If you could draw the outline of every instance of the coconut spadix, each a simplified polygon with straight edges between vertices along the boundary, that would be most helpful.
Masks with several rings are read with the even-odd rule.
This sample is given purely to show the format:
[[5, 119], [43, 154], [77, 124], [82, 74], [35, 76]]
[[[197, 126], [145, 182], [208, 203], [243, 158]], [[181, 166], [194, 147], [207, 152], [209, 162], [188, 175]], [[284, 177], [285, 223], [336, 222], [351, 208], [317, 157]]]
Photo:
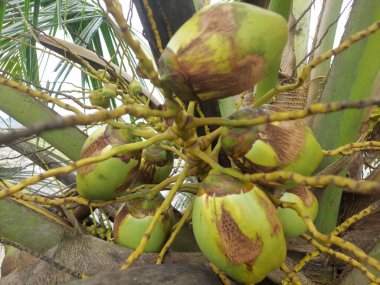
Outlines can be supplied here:
[[160, 78], [164, 81], [166, 87], [171, 89], [182, 99], [186, 101], [198, 99], [203, 100], [232, 96], [252, 88], [254, 84], [260, 81], [270, 72], [278, 68], [283, 49], [287, 41], [288, 28], [286, 20], [281, 16], [277, 14], [250, 4], [235, 2], [229, 2], [210, 6], [202, 9], [181, 26], [170, 40], [158, 62]]
[[[124, 192], [131, 184], [135, 178], [139, 167], [141, 155], [141, 151], [135, 151], [133, 152], [123, 153], [119, 155], [100, 162], [95, 163], [84, 166], [78, 169], [77, 180], [77, 190], [80, 195], [91, 200], [107, 200], [115, 198]], [[141, 139], [131, 134], [130, 129], [117, 129], [110, 126], [104, 126], [97, 130], [88, 137], [83, 146], [80, 159], [99, 156], [117, 146], [140, 141]]]
[[195, 238], [203, 254], [213, 263], [225, 273], [237, 281], [246, 284], [256, 283], [262, 280], [272, 270], [279, 267], [284, 262], [286, 254], [286, 247], [282, 227], [276, 209], [263, 191], [255, 185], [238, 180], [228, 175], [216, 172], [211, 172], [201, 185], [195, 200], [192, 219]]

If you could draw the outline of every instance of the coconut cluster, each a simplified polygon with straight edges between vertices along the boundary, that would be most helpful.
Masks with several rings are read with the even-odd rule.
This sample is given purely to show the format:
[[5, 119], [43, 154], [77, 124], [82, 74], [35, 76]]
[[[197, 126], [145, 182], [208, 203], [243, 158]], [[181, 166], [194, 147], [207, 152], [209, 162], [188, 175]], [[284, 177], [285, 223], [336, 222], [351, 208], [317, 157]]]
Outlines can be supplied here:
[[[286, 42], [288, 30], [286, 21], [279, 15], [252, 5], [236, 2], [230, 2], [209, 6], [201, 10], [186, 22], [170, 40], [158, 62], [159, 74], [165, 88], [169, 89], [184, 101], [218, 99], [235, 95], [252, 88], [269, 74], [277, 71]], [[260, 186], [241, 181], [229, 175], [211, 171], [201, 184], [195, 202], [192, 216], [194, 235], [201, 250], [207, 258], [236, 281], [248, 284], [260, 282], [272, 270], [279, 267], [285, 260], [286, 253], [285, 236], [292, 237], [302, 234], [307, 228], [303, 221], [294, 210], [288, 209], [276, 208], [260, 187], [275, 187], [279, 184], [273, 183]], [[285, 122], [273, 122], [262, 125], [247, 127], [223, 127], [221, 131], [221, 145], [224, 152], [238, 169], [244, 173], [269, 172], [279, 170], [295, 172], [309, 176], [319, 164], [323, 156], [322, 150], [309, 127], [301, 120]], [[306, 189], [302, 191], [289, 191], [282, 194], [279, 200], [296, 203], [314, 220], [319, 205], [311, 192]], [[243, 109], [231, 115], [229, 119], [252, 119], [258, 116], [267, 116], [282, 110], [272, 106], [264, 106], [257, 109], [249, 108]], [[295, 185], [285, 184], [286, 188], [291, 188]]]
[[[103, 161], [87, 165], [79, 168], [77, 176], [77, 190], [80, 195], [90, 200], [109, 200], [125, 194], [129, 187], [134, 187], [140, 184], [159, 183], [168, 177], [172, 169], [174, 159], [172, 154], [155, 144], [145, 149], [121, 154]], [[155, 210], [159, 207], [163, 200], [162, 196], [156, 195], [151, 201], [139, 199], [126, 203], [119, 210], [115, 218], [114, 227], [115, 242], [133, 249], [137, 247], [154, 216]], [[141, 141], [141, 138], [134, 136], [131, 131], [133, 126], [127, 126], [123, 129], [117, 129], [111, 126], [104, 126], [92, 133], [85, 142], [81, 154], [81, 158], [96, 157], [119, 146]], [[160, 250], [171, 230], [172, 220], [172, 213], [170, 209], [162, 214], [145, 250], [149, 252], [155, 252]]]
[[[170, 90], [183, 101], [216, 99], [232, 96], [250, 89], [278, 68], [287, 38], [288, 29], [286, 21], [279, 15], [256, 6], [238, 2], [227, 2], [201, 9], [181, 27], [170, 40], [158, 62], [159, 76], [163, 87]], [[298, 236], [307, 230], [306, 224], [293, 209], [276, 208], [266, 194], [265, 187], [277, 187], [277, 184], [255, 185], [220, 172], [211, 171], [200, 185], [194, 204], [192, 218], [194, 234], [198, 245], [205, 256], [220, 269], [238, 282], [249, 284], [260, 282], [271, 271], [279, 267], [285, 261], [286, 253], [285, 237]], [[320, 163], [323, 153], [310, 128], [301, 120], [294, 120], [247, 127], [223, 127], [221, 131], [221, 148], [232, 162], [235, 168], [244, 173], [269, 172], [277, 170], [291, 171], [309, 176]], [[79, 169], [77, 182], [79, 194], [89, 199], [112, 199], [122, 194], [128, 187], [143, 184], [157, 184], [169, 176], [173, 166], [173, 154], [155, 144], [139, 151], [126, 153]], [[125, 203], [116, 215], [114, 227], [115, 242], [130, 248], [137, 247], [150, 224], [157, 208], [162, 204], [163, 198], [158, 195], [153, 200], [139, 199]], [[127, 130], [118, 130], [108, 126], [90, 137], [83, 147], [82, 158], [96, 156], [117, 146], [140, 141]], [[318, 210], [318, 202], [307, 188], [291, 189], [294, 185], [288, 184], [279, 197], [281, 201], [295, 203], [314, 220]], [[161, 215], [145, 250], [149, 252], [156, 252], [161, 249], [171, 229], [172, 214], [170, 210]], [[272, 106], [263, 106], [257, 109], [249, 108], [242, 109], [231, 115], [230, 119], [253, 119], [259, 116], [268, 116], [282, 110]], [[131, 83], [129, 92], [139, 95], [142, 86], [137, 83]], [[118, 90], [112, 90], [109, 94], [103, 90], [102, 98], [110, 99]], [[102, 106], [102, 102], [98, 103], [93, 95], [94, 104]]]
[[[124, 194], [127, 189], [132, 185], [158, 183], [162, 181], [168, 177], [172, 169], [174, 157], [171, 153], [154, 144], [142, 150], [135, 151], [124, 153], [100, 162], [87, 165], [79, 168], [77, 178], [77, 190], [80, 195], [90, 200], [106, 200], [113, 199]], [[95, 157], [113, 149], [115, 147], [140, 141], [142, 139], [132, 134], [133, 125], [128, 125], [121, 130], [108, 125], [100, 128], [90, 135], [84, 143], [81, 154], [81, 159], [86, 158]]]

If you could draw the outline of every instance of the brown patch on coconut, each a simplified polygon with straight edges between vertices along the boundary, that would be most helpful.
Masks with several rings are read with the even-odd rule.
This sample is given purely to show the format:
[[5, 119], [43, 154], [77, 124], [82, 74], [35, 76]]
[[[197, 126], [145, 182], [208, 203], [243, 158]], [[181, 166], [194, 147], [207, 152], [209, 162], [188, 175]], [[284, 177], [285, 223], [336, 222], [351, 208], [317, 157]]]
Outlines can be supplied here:
[[199, 22], [200, 34], [205, 35], [208, 37], [216, 33], [228, 33], [228, 32], [232, 33], [238, 28], [238, 24], [234, 18], [233, 6], [223, 5], [221, 6], [216, 6], [203, 15]]
[[141, 166], [137, 174], [137, 180], [138, 180], [144, 184], [152, 184], [152, 183], [154, 179], [154, 175], [157, 167], [154, 164], [144, 161], [144, 164], [142, 168]]
[[281, 163], [285, 165], [295, 161], [298, 157], [303, 147], [305, 140], [306, 135], [304, 126], [298, 121], [291, 122], [282, 122], [279, 126], [272, 124], [267, 124], [265, 130], [261, 133], [260, 133], [262, 140], [270, 144], [276, 153]]
[[129, 213], [128, 209], [127, 209], [124, 204], [122, 207], [117, 213], [114, 220], [114, 226], [113, 230], [114, 234], [114, 238], [117, 239], [119, 238], [119, 228], [122, 222]]
[[[258, 173], [262, 172], [266, 173], [271, 172], [278, 170], [279, 167], [269, 167], [255, 164], [250, 160], [243, 156], [244, 157], [239, 157], [235, 158], [234, 156], [233, 160], [236, 165], [245, 172], [250, 173]], [[275, 182], [271, 182], [267, 184], [279, 185], [278, 184], [280, 183]]]
[[307, 207], [309, 207], [313, 204], [314, 198], [314, 196], [310, 190], [305, 186], [300, 186], [295, 188], [287, 190], [286, 192], [292, 193], [300, 197], [300, 198]]
[[243, 234], [235, 221], [228, 211], [222, 206], [222, 211], [221, 218], [215, 222], [218, 230], [221, 237], [221, 246], [225, 254], [228, 258], [233, 264], [245, 264], [247, 268], [251, 270], [256, 260], [260, 254], [263, 246], [263, 243], [259, 237], [256, 238], [256, 240], [252, 240]]
[[281, 233], [282, 226], [276, 209], [272, 203], [266, 199], [265, 199], [259, 195], [255, 195], [259, 198], [260, 204], [261, 205], [262, 205], [265, 210], [265, 213], [268, 221], [272, 226], [272, 235], [277, 235]]
[[[195, 65], [193, 61], [189, 62], [180, 62], [182, 73], [190, 75], [187, 80], [188, 85], [192, 86], [192, 90], [197, 94], [212, 92], [218, 93], [218, 98], [222, 98], [234, 95], [246, 90], [252, 88], [254, 84], [262, 79], [264, 75], [261, 72], [265, 63], [264, 59], [258, 55], [249, 55], [239, 61], [235, 61], [231, 72], [227, 73], [214, 73], [210, 74], [209, 70], [214, 63], [213, 61], [206, 62], [200, 65]], [[211, 99], [213, 98], [202, 98], [204, 100]], [[247, 78], [251, 78], [253, 80], [247, 80]]]
[[[103, 134], [94, 140], [87, 148], [83, 149], [81, 153], [80, 158], [81, 159], [97, 156], [99, 155], [104, 148], [110, 144], [109, 137], [109, 135]], [[96, 165], [94, 162], [93, 164], [89, 164], [81, 167], [78, 169], [78, 173], [84, 175], [91, 171]]]
[[172, 213], [171, 215], [172, 210], [170, 207], [169, 209], [165, 211], [161, 214], [162, 218], [162, 222], [163, 224], [167, 223], [171, 221]]
[[[260, 54], [249, 54], [242, 58], [235, 55], [234, 51], [239, 49], [236, 46], [236, 31], [239, 25], [235, 20], [232, 7], [226, 6], [220, 6], [211, 10], [202, 17], [199, 22], [199, 36], [186, 46], [178, 50], [176, 59], [178, 66], [177, 72], [181, 75], [188, 86], [197, 94], [213, 92], [213, 96], [220, 98], [231, 96], [252, 88], [254, 84], [264, 78], [265, 74], [265, 59]], [[226, 60], [231, 67], [231, 72], [210, 72], [215, 64], [213, 57], [214, 50], [208, 48], [204, 43], [212, 36], [216, 33], [225, 38], [225, 42], [230, 45], [231, 57]], [[213, 98], [202, 97], [201, 100], [208, 100]]]

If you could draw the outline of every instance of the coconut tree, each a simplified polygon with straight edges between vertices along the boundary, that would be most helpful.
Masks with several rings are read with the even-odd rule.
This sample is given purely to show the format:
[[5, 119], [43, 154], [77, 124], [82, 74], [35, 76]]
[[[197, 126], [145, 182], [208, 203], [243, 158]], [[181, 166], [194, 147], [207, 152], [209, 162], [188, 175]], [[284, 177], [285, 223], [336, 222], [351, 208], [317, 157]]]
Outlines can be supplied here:
[[[0, 1], [0, 108], [4, 127], [0, 139], [5, 155], [1, 166], [0, 213], [0, 242], [6, 245], [6, 255], [1, 271], [5, 284], [57, 284], [94, 275], [81, 283], [142, 280], [191, 284], [228, 284], [232, 282], [274, 284], [299, 284], [330, 283], [355, 284], [379, 283], [380, 265], [378, 260], [379, 158], [379, 93], [380, 4], [375, 1], [323, 1], [315, 32], [311, 32], [310, 19], [314, 1], [287, 0], [227, 2], [213, 7], [208, 1], [134, 0], [123, 8], [117, 0], [93, 1]], [[340, 44], [334, 47], [337, 22], [347, 12], [348, 18]], [[314, 39], [308, 49], [309, 37]]]

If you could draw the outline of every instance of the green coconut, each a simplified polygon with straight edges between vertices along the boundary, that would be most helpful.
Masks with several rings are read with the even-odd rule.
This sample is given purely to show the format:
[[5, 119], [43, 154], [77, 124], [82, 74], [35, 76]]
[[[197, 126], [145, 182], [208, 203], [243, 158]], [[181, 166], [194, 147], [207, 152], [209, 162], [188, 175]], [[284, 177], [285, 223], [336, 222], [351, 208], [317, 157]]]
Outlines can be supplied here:
[[160, 58], [158, 64], [160, 77], [165, 83], [167, 88], [171, 89], [182, 99], [186, 101], [198, 99], [203, 100], [228, 97], [252, 88], [254, 84], [260, 81], [279, 66], [283, 49], [287, 41], [288, 29], [286, 20], [278, 14], [249, 4], [236, 2], [229, 2], [209, 6], [202, 9], [181, 26], [170, 40]]
[[[153, 200], [149, 201], [145, 199], [140, 199], [132, 200], [126, 203], [120, 208], [115, 217], [114, 224], [114, 235], [116, 243], [135, 250], [140, 243], [153, 218], [156, 210], [162, 203], [164, 199], [161, 195], [157, 195]], [[171, 231], [173, 216], [172, 209], [169, 209], [161, 215], [158, 222], [155, 227], [145, 248], [144, 252], [159, 252], [165, 243]]]
[[108, 97], [105, 97], [102, 93], [102, 89], [98, 89], [91, 92], [89, 97], [91, 104], [95, 106], [99, 106], [104, 108], [108, 108], [110, 106], [110, 102]]
[[[170, 174], [172, 170], [173, 166], [174, 158], [173, 153], [165, 150], [159, 147], [159, 144], [153, 144], [148, 147], [143, 149], [142, 153], [141, 162], [137, 176], [137, 180], [143, 184], [157, 184], [161, 182], [167, 178]], [[170, 145], [169, 141], [164, 141], [163, 144]]]
[[[280, 170], [295, 172], [306, 176], [311, 175], [314, 170], [318, 167], [323, 157], [323, 152], [310, 127], [305, 124], [303, 120], [273, 122], [249, 127], [222, 127], [221, 134], [221, 140], [222, 148], [225, 152], [242, 171], [246, 173], [265, 172]], [[244, 108], [236, 112], [229, 117], [231, 119], [252, 119], [258, 116], [265, 116], [283, 110], [277, 106], [265, 105], [258, 109], [250, 108]]]
[[[280, 198], [281, 201], [293, 203], [297, 204], [300, 208], [304, 210], [308, 215], [314, 221], [318, 213], [318, 201], [311, 191], [303, 186], [290, 190], [286, 191]], [[295, 210], [288, 208], [283, 208], [279, 207], [277, 210], [282, 224], [283, 225], [284, 233], [286, 237], [296, 237], [306, 232], [307, 228], [306, 224], [302, 218], [298, 214]]]
[[103, 69], [98, 69], [96, 75], [101, 78], [104, 79], [108, 80], [108, 82], [111, 78], [111, 76], [108, 71], [107, 71]]
[[141, 92], [142, 94], [142, 87], [140, 83], [136, 81], [132, 81], [129, 86], [131, 94], [135, 96], [140, 94]]
[[[135, 178], [139, 167], [141, 155], [141, 151], [134, 151], [136, 152], [127, 153], [114, 157], [108, 159], [104, 161], [84, 166], [78, 169], [77, 180], [77, 190], [80, 195], [91, 200], [107, 200], [112, 199], [122, 194], [131, 184]], [[98, 156], [110, 150], [114, 147], [129, 143], [140, 141], [141, 139], [132, 135], [129, 129], [117, 129], [110, 126], [105, 126], [100, 128], [91, 134], [85, 142], [81, 154], [81, 159], [91, 157]]]
[[109, 99], [116, 98], [117, 96], [117, 87], [116, 85], [111, 83], [106, 83], [108, 84], [104, 84], [103, 88], [101, 90], [101, 95], [106, 98]]
[[201, 185], [195, 200], [192, 218], [194, 235], [201, 250], [208, 259], [229, 276], [241, 283], [248, 284], [260, 282], [269, 272], [279, 267], [284, 262], [286, 255], [286, 245], [282, 227], [276, 209], [263, 191], [255, 185], [241, 181], [227, 175], [215, 172], [211, 172]]

